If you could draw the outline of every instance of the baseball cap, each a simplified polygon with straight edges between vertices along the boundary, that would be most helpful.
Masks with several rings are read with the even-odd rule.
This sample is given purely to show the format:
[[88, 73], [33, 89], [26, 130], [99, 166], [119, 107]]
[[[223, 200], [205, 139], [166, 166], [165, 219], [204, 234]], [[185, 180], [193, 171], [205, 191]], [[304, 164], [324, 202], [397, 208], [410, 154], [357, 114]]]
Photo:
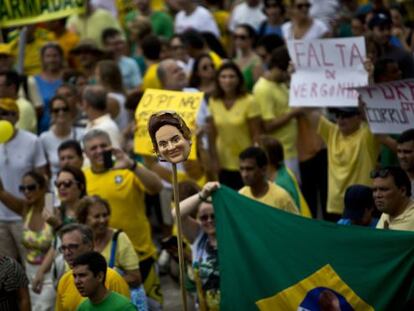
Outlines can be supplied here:
[[9, 98], [0, 98], [0, 109], [7, 111], [18, 112], [18, 107], [15, 99]]
[[389, 15], [385, 13], [377, 13], [370, 20], [368, 25], [370, 29], [372, 29], [376, 26], [379, 26], [392, 25], [392, 21]]
[[364, 213], [365, 209], [373, 207], [374, 203], [372, 190], [370, 187], [363, 185], [357, 185], [359, 184], [350, 186], [346, 189], [344, 201], [345, 209], [344, 207], [343, 218], [346, 218], [354, 220], [361, 219]]
[[12, 52], [10, 47], [9, 45], [4, 43], [0, 43], [0, 54], [11, 56], [12, 56]]

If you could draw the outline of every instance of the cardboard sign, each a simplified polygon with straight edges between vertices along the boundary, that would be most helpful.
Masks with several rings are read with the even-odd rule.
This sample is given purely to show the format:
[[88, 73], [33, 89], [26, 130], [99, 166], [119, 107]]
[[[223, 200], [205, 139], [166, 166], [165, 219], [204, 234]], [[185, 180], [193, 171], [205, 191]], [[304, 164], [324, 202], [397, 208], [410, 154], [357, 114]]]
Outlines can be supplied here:
[[356, 38], [334, 39], [327, 39], [307, 41], [301, 40], [293, 40], [287, 41], [287, 44], [290, 56], [295, 67], [295, 72], [292, 76], [290, 91], [289, 106], [295, 106], [324, 107], [331, 107], [358, 106], [358, 94], [353, 87], [367, 86], [368, 82], [368, 75], [364, 68], [364, 62], [366, 57], [365, 42], [362, 37], [354, 37]]
[[414, 127], [414, 79], [395, 81], [389, 83], [385, 83], [356, 89], [361, 96], [361, 100], [364, 104], [366, 117], [372, 132], [378, 134], [399, 134], [406, 130], [410, 129]]
[[162, 110], [172, 110], [176, 112], [182, 117], [193, 134], [192, 142], [193, 142], [189, 158], [191, 160], [196, 159], [195, 141], [196, 117], [201, 103], [203, 99], [203, 92], [186, 92], [170, 91], [154, 89], [147, 89], [144, 94], [139, 104], [135, 114], [136, 126], [136, 130], [134, 140], [134, 152], [138, 154], [147, 155], [155, 155], [150, 136], [148, 132], [148, 122], [151, 115]]
[[51, 20], [69, 16], [75, 14], [83, 13], [85, 10], [85, 0], [0, 0], [0, 27], [12, 27], [49, 21]]

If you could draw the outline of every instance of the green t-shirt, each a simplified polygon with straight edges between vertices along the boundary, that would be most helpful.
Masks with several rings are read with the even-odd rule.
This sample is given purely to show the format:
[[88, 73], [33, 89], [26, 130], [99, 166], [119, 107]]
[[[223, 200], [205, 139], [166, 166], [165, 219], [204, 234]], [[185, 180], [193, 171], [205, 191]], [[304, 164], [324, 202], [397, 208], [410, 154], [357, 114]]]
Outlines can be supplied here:
[[98, 304], [94, 304], [88, 299], [81, 303], [77, 309], [77, 311], [136, 311], [136, 307], [125, 297], [115, 292], [111, 292], [102, 302]]

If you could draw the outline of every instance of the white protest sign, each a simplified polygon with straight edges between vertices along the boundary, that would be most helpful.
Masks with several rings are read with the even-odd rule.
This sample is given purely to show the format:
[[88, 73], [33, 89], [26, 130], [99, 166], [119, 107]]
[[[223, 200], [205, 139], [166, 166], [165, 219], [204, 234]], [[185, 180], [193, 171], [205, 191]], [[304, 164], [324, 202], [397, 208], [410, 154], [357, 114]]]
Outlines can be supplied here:
[[357, 88], [358, 93], [361, 95], [361, 100], [365, 105], [365, 114], [371, 130], [374, 133], [399, 134], [406, 130], [414, 127], [414, 79], [410, 79], [380, 84], [367, 87]]
[[368, 75], [364, 68], [364, 63], [366, 55], [365, 42], [363, 37], [355, 37], [351, 38], [311, 40], [313, 41], [295, 40], [286, 41], [290, 56], [295, 67], [295, 72], [292, 76], [290, 91], [289, 106], [331, 107], [358, 106], [358, 94], [355, 90], [349, 88], [364, 86], [368, 85]]

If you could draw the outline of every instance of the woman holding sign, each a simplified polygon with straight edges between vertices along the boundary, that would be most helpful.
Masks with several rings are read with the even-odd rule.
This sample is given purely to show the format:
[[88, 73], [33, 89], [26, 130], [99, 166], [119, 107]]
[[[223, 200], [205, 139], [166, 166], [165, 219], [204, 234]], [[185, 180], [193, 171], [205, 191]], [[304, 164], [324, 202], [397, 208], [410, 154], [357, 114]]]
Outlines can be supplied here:
[[244, 87], [244, 81], [243, 76], [239, 68], [236, 64], [230, 62], [224, 64], [220, 67], [216, 76], [216, 91], [209, 100], [209, 108], [212, 116], [211, 145], [212, 159], [216, 170], [218, 170], [220, 182], [234, 189], [240, 189], [243, 185], [239, 170], [239, 161], [238, 156], [241, 151], [257, 142], [260, 134], [260, 109], [256, 107], [252, 96], [247, 93]]
[[309, 13], [311, 6], [310, 0], [291, 0], [291, 21], [287, 22], [282, 25], [282, 33], [285, 40], [301, 39], [302, 40], [311, 40], [326, 37], [329, 35], [329, 29], [321, 20], [312, 18]]

